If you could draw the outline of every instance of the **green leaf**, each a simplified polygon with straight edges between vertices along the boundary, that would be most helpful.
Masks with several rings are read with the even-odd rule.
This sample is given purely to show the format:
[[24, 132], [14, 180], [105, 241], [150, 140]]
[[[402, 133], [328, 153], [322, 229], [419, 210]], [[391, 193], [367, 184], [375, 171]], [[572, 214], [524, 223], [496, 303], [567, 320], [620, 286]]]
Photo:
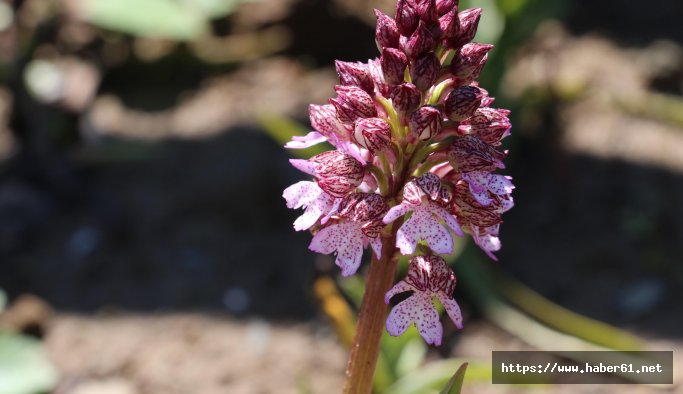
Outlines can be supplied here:
[[465, 361], [458, 369], [454, 374], [445, 387], [441, 390], [440, 394], [460, 394], [462, 387], [465, 374], [467, 367], [469, 364]]
[[[390, 387], [385, 392], [385, 394], [415, 394], [438, 393], [440, 389], [444, 387], [453, 375], [453, 371], [460, 367], [466, 361], [459, 358], [448, 359], [430, 362], [423, 366], [401, 377]], [[469, 365], [467, 376], [468, 383], [483, 383], [490, 384], [492, 374], [490, 362], [475, 361], [467, 364]]]
[[80, 4], [82, 14], [87, 21], [101, 27], [138, 36], [157, 37], [181, 40], [190, 40], [198, 37], [208, 31], [207, 17], [197, 6], [189, 6], [187, 0], [183, 3], [167, 0], [83, 0]]
[[5, 332], [0, 332], [0, 394], [32, 394], [50, 391], [57, 384], [57, 373], [48, 360], [39, 341], [23, 335]]
[[[403, 347], [401, 352], [395, 363], [395, 372], [396, 376], [400, 377], [418, 368], [424, 360], [427, 353], [427, 347], [423, 339], [418, 334], [417, 337], [413, 336]], [[417, 329], [412, 332], [417, 332]]]

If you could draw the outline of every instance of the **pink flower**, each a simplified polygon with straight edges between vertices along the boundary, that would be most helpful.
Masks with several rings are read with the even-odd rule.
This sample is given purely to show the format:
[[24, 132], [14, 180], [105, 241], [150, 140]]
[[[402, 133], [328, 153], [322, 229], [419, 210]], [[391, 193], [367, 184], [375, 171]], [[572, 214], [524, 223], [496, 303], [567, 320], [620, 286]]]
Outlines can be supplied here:
[[[453, 250], [453, 240], [448, 229], [452, 230], [456, 235], [462, 236], [463, 232], [454, 216], [445, 209], [442, 204], [447, 204], [450, 200], [449, 192], [441, 184], [439, 177], [431, 173], [427, 173], [419, 178], [415, 178], [406, 184], [402, 203], [390, 209], [384, 217], [383, 221], [387, 224], [412, 211], [411, 217], [401, 225], [397, 233], [396, 245], [404, 255], [414, 253], [418, 240], [425, 240], [431, 249], [440, 254], [451, 254]], [[446, 227], [440, 223], [439, 219], [443, 221]]]
[[471, 234], [476, 244], [492, 259], [498, 261], [493, 252], [498, 251], [502, 247], [498, 236], [499, 232], [499, 227], [502, 222], [501, 214], [510, 208], [513, 204], [512, 198], [509, 194], [501, 195], [493, 194], [487, 190], [483, 191], [488, 199], [488, 204], [484, 204], [479, 200], [475, 194], [470, 193], [472, 185], [467, 186], [467, 182], [460, 181], [456, 185], [452, 202], [452, 207], [453, 211], [458, 217], [464, 229]]
[[336, 223], [328, 225], [316, 233], [308, 247], [313, 251], [325, 254], [336, 253], [335, 263], [342, 269], [342, 276], [349, 276], [355, 274], [361, 262], [363, 250], [369, 243], [377, 256], [381, 255], [381, 242], [379, 234], [383, 225], [380, 219], [387, 209], [384, 198], [376, 194], [353, 193], [345, 198], [341, 203], [339, 211], [340, 220]]
[[[469, 183], [470, 191], [475, 199], [482, 205], [489, 205], [494, 201], [488, 192], [498, 196], [503, 196], [511, 194], [514, 187], [511, 181], [512, 177], [481, 171], [475, 171], [473, 172], [463, 173], [461, 178]], [[511, 208], [513, 204], [511, 204], [504, 209], [507, 210]], [[510, 204], [512, 201], [510, 197]]]
[[341, 201], [341, 198], [336, 198], [324, 192], [315, 182], [305, 181], [301, 181], [284, 189], [283, 196], [287, 203], [287, 207], [291, 209], [305, 208], [305, 212], [294, 223], [294, 230], [299, 231], [309, 229], [323, 216], [322, 223], [326, 222], [330, 215], [336, 211]]
[[343, 197], [354, 190], [360, 185], [364, 178], [365, 172], [362, 164], [352, 156], [335, 149], [334, 151], [327, 151], [317, 155], [308, 160], [294, 159], [290, 159], [290, 163], [299, 170], [308, 174], [313, 175], [317, 178], [319, 187], [329, 194], [335, 197]]
[[414, 292], [411, 296], [398, 304], [392, 309], [387, 319], [386, 326], [388, 332], [393, 336], [398, 336], [405, 332], [411, 324], [415, 324], [423, 339], [429, 344], [440, 345], [443, 333], [443, 328], [433, 304], [433, 297], [437, 297], [457, 328], [463, 328], [461, 311], [457, 303], [452, 297], [456, 282], [455, 274], [441, 257], [434, 255], [427, 256], [416, 256], [411, 259], [408, 274], [405, 279], [399, 282], [385, 294], [384, 301], [388, 304], [391, 298], [396, 294], [409, 291]]
[[500, 250], [501, 244], [499, 237], [499, 229], [500, 225], [497, 224], [493, 226], [482, 228], [473, 225], [471, 228], [472, 236], [476, 244], [494, 261], [498, 261], [497, 257], [492, 253]]

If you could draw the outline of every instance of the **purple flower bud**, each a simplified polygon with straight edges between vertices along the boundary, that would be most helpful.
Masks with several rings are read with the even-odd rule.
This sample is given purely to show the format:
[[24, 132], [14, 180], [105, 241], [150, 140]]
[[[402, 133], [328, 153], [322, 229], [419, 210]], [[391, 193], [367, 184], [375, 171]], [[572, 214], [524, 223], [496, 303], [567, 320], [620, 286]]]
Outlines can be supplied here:
[[335, 63], [336, 72], [340, 79], [342, 85], [359, 87], [370, 94], [374, 94], [374, 83], [367, 65], [359, 62], [354, 63], [350, 62], [337, 61]]
[[329, 104], [323, 105], [310, 104], [309, 107], [309, 116], [310, 122], [313, 128], [325, 137], [330, 138], [333, 136], [340, 137], [340, 134], [343, 134], [342, 139], [347, 139], [346, 130], [343, 125], [338, 119], [334, 106]]
[[340, 216], [358, 222], [364, 222], [379, 219], [384, 216], [384, 215], [388, 209], [385, 198], [378, 194], [373, 193], [371, 194], [358, 192], [347, 195], [342, 201], [340, 205], [339, 212]]
[[436, 43], [434, 37], [425, 23], [420, 22], [417, 28], [407, 41], [405, 48], [406, 55], [413, 59], [417, 58], [426, 53], [433, 50]]
[[354, 86], [340, 86], [334, 86], [338, 96], [334, 99], [328, 101], [335, 107], [337, 118], [343, 122], [353, 122], [358, 118], [375, 117], [377, 113], [372, 97], [361, 88]]
[[376, 43], [380, 51], [384, 48], [398, 48], [399, 42], [399, 32], [395, 21], [385, 14], [376, 9], [374, 9], [377, 19], [375, 37]]
[[380, 59], [382, 70], [384, 74], [384, 78], [387, 83], [391, 85], [396, 85], [402, 83], [404, 79], [405, 70], [408, 64], [408, 60], [405, 54], [400, 50], [392, 48], [385, 48], [383, 51]]
[[451, 64], [451, 71], [457, 79], [456, 81], [459, 86], [467, 85], [478, 78], [479, 75], [486, 62], [488, 56], [488, 52], [493, 48], [493, 45], [487, 44], [471, 43], [463, 46], [459, 52], [457, 57], [454, 58]]
[[368, 68], [378, 93], [387, 98], [391, 90], [389, 85], [386, 83], [381, 66], [380, 58], [376, 58], [368, 61]]
[[436, 2], [436, 6], [437, 12], [439, 16], [442, 16], [454, 9], [455, 9], [457, 13], [458, 1], [459, 0], [437, 0]]
[[419, 177], [414, 177], [405, 185], [403, 195], [403, 200], [416, 205], [422, 203], [422, 197], [426, 196], [432, 201], [444, 206], [448, 204], [452, 198], [452, 193], [442, 182], [438, 175], [431, 173], [426, 173]]
[[445, 111], [446, 115], [450, 120], [457, 121], [461, 121], [472, 116], [480, 105], [484, 94], [482, 90], [474, 86], [464, 86], [450, 92], [446, 98], [445, 103]]
[[501, 144], [501, 140], [508, 135], [511, 127], [511, 123], [507, 117], [510, 112], [510, 110], [489, 108], [479, 108], [473, 116], [461, 122], [458, 128], [460, 132], [474, 135], [490, 145], [497, 146]]
[[460, 31], [458, 35], [446, 41], [447, 47], [456, 49], [461, 47], [465, 44], [470, 42], [475, 36], [481, 15], [481, 8], [475, 8], [473, 9], [468, 9], [458, 13], [458, 16], [460, 24]]
[[457, 9], [453, 9], [444, 15], [439, 19], [439, 28], [441, 32], [441, 37], [447, 41], [451, 40], [455, 38], [459, 35], [461, 28], [460, 24], [460, 20], [458, 16]]
[[483, 171], [491, 172], [498, 168], [504, 168], [502, 161], [506, 155], [483, 141], [477, 137], [470, 135], [456, 138], [452, 144], [448, 147], [448, 158], [455, 170], [462, 172]]
[[417, 109], [420, 104], [421, 98], [421, 94], [415, 85], [409, 83], [405, 83], [395, 87], [390, 96], [393, 106], [398, 113], [405, 116], [406, 115]]
[[436, 1], [434, 0], [415, 0], [416, 6], [416, 10], [421, 20], [427, 23], [432, 23], [437, 21], [439, 15], [437, 14]]
[[340, 204], [339, 214], [343, 217], [355, 222], [363, 223], [361, 230], [363, 234], [370, 238], [377, 238], [385, 225], [382, 221], [382, 218], [389, 208], [384, 197], [378, 194], [357, 193], [353, 193], [346, 196]]
[[448, 295], [452, 295], [456, 284], [456, 277], [452, 270], [447, 264], [443, 258], [437, 255], [421, 255], [410, 258], [410, 261], [408, 273], [405, 281], [419, 292], [431, 291], [429, 292], [441, 292]]
[[357, 143], [367, 149], [373, 154], [388, 147], [391, 142], [391, 126], [384, 119], [378, 118], [358, 118], [355, 123], [354, 136]]
[[357, 188], [363, 180], [364, 174], [364, 169], [361, 163], [349, 155], [336, 150], [324, 152], [311, 158], [309, 161], [319, 164], [315, 169], [315, 173], [320, 188], [331, 196], [338, 197], [343, 197]]
[[398, 0], [397, 5], [395, 19], [398, 30], [402, 35], [406, 36], [410, 36], [417, 27], [419, 21], [419, 17], [415, 9], [411, 5], [408, 0]]
[[409, 125], [411, 132], [420, 140], [424, 141], [429, 140], [438, 134], [441, 129], [442, 121], [442, 114], [437, 108], [430, 106], [423, 106], [417, 110], [410, 116]]
[[419, 90], [424, 91], [431, 87], [438, 77], [441, 66], [439, 60], [433, 52], [430, 52], [417, 59], [413, 64], [411, 68], [411, 77], [414, 84]]
[[461, 225], [469, 227], [473, 225], [479, 227], [490, 227], [502, 223], [502, 219], [501, 214], [503, 210], [502, 205], [497, 198], [492, 198], [492, 203], [488, 205], [484, 205], [477, 201], [471, 193], [468, 184], [464, 182], [458, 182], [456, 185], [453, 198], [453, 210], [457, 216]]

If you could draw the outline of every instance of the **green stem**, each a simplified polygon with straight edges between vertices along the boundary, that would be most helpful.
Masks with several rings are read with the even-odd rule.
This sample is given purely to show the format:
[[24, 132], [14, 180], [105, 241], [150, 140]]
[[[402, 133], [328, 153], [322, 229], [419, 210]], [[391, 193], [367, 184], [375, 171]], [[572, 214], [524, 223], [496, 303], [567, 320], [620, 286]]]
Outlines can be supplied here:
[[388, 183], [387, 178], [384, 173], [379, 168], [372, 164], [366, 164], [366, 169], [372, 173], [375, 177], [378, 183], [380, 190], [380, 195], [386, 196], [390, 189]]

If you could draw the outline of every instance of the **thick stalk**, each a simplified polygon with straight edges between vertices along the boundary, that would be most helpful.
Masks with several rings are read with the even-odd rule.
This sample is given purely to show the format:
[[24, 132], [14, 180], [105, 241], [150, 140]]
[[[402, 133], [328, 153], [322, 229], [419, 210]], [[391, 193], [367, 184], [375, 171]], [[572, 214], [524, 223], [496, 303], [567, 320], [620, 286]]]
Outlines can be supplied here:
[[380, 349], [380, 341], [385, 325], [387, 310], [387, 306], [384, 302], [384, 294], [390, 289], [393, 284], [397, 267], [395, 242], [397, 225], [394, 225], [390, 234], [382, 237], [382, 256], [378, 259], [373, 255], [366, 281], [365, 291], [361, 305], [356, 331], [347, 366], [344, 393], [349, 394], [366, 394], [371, 393], [374, 373]]

